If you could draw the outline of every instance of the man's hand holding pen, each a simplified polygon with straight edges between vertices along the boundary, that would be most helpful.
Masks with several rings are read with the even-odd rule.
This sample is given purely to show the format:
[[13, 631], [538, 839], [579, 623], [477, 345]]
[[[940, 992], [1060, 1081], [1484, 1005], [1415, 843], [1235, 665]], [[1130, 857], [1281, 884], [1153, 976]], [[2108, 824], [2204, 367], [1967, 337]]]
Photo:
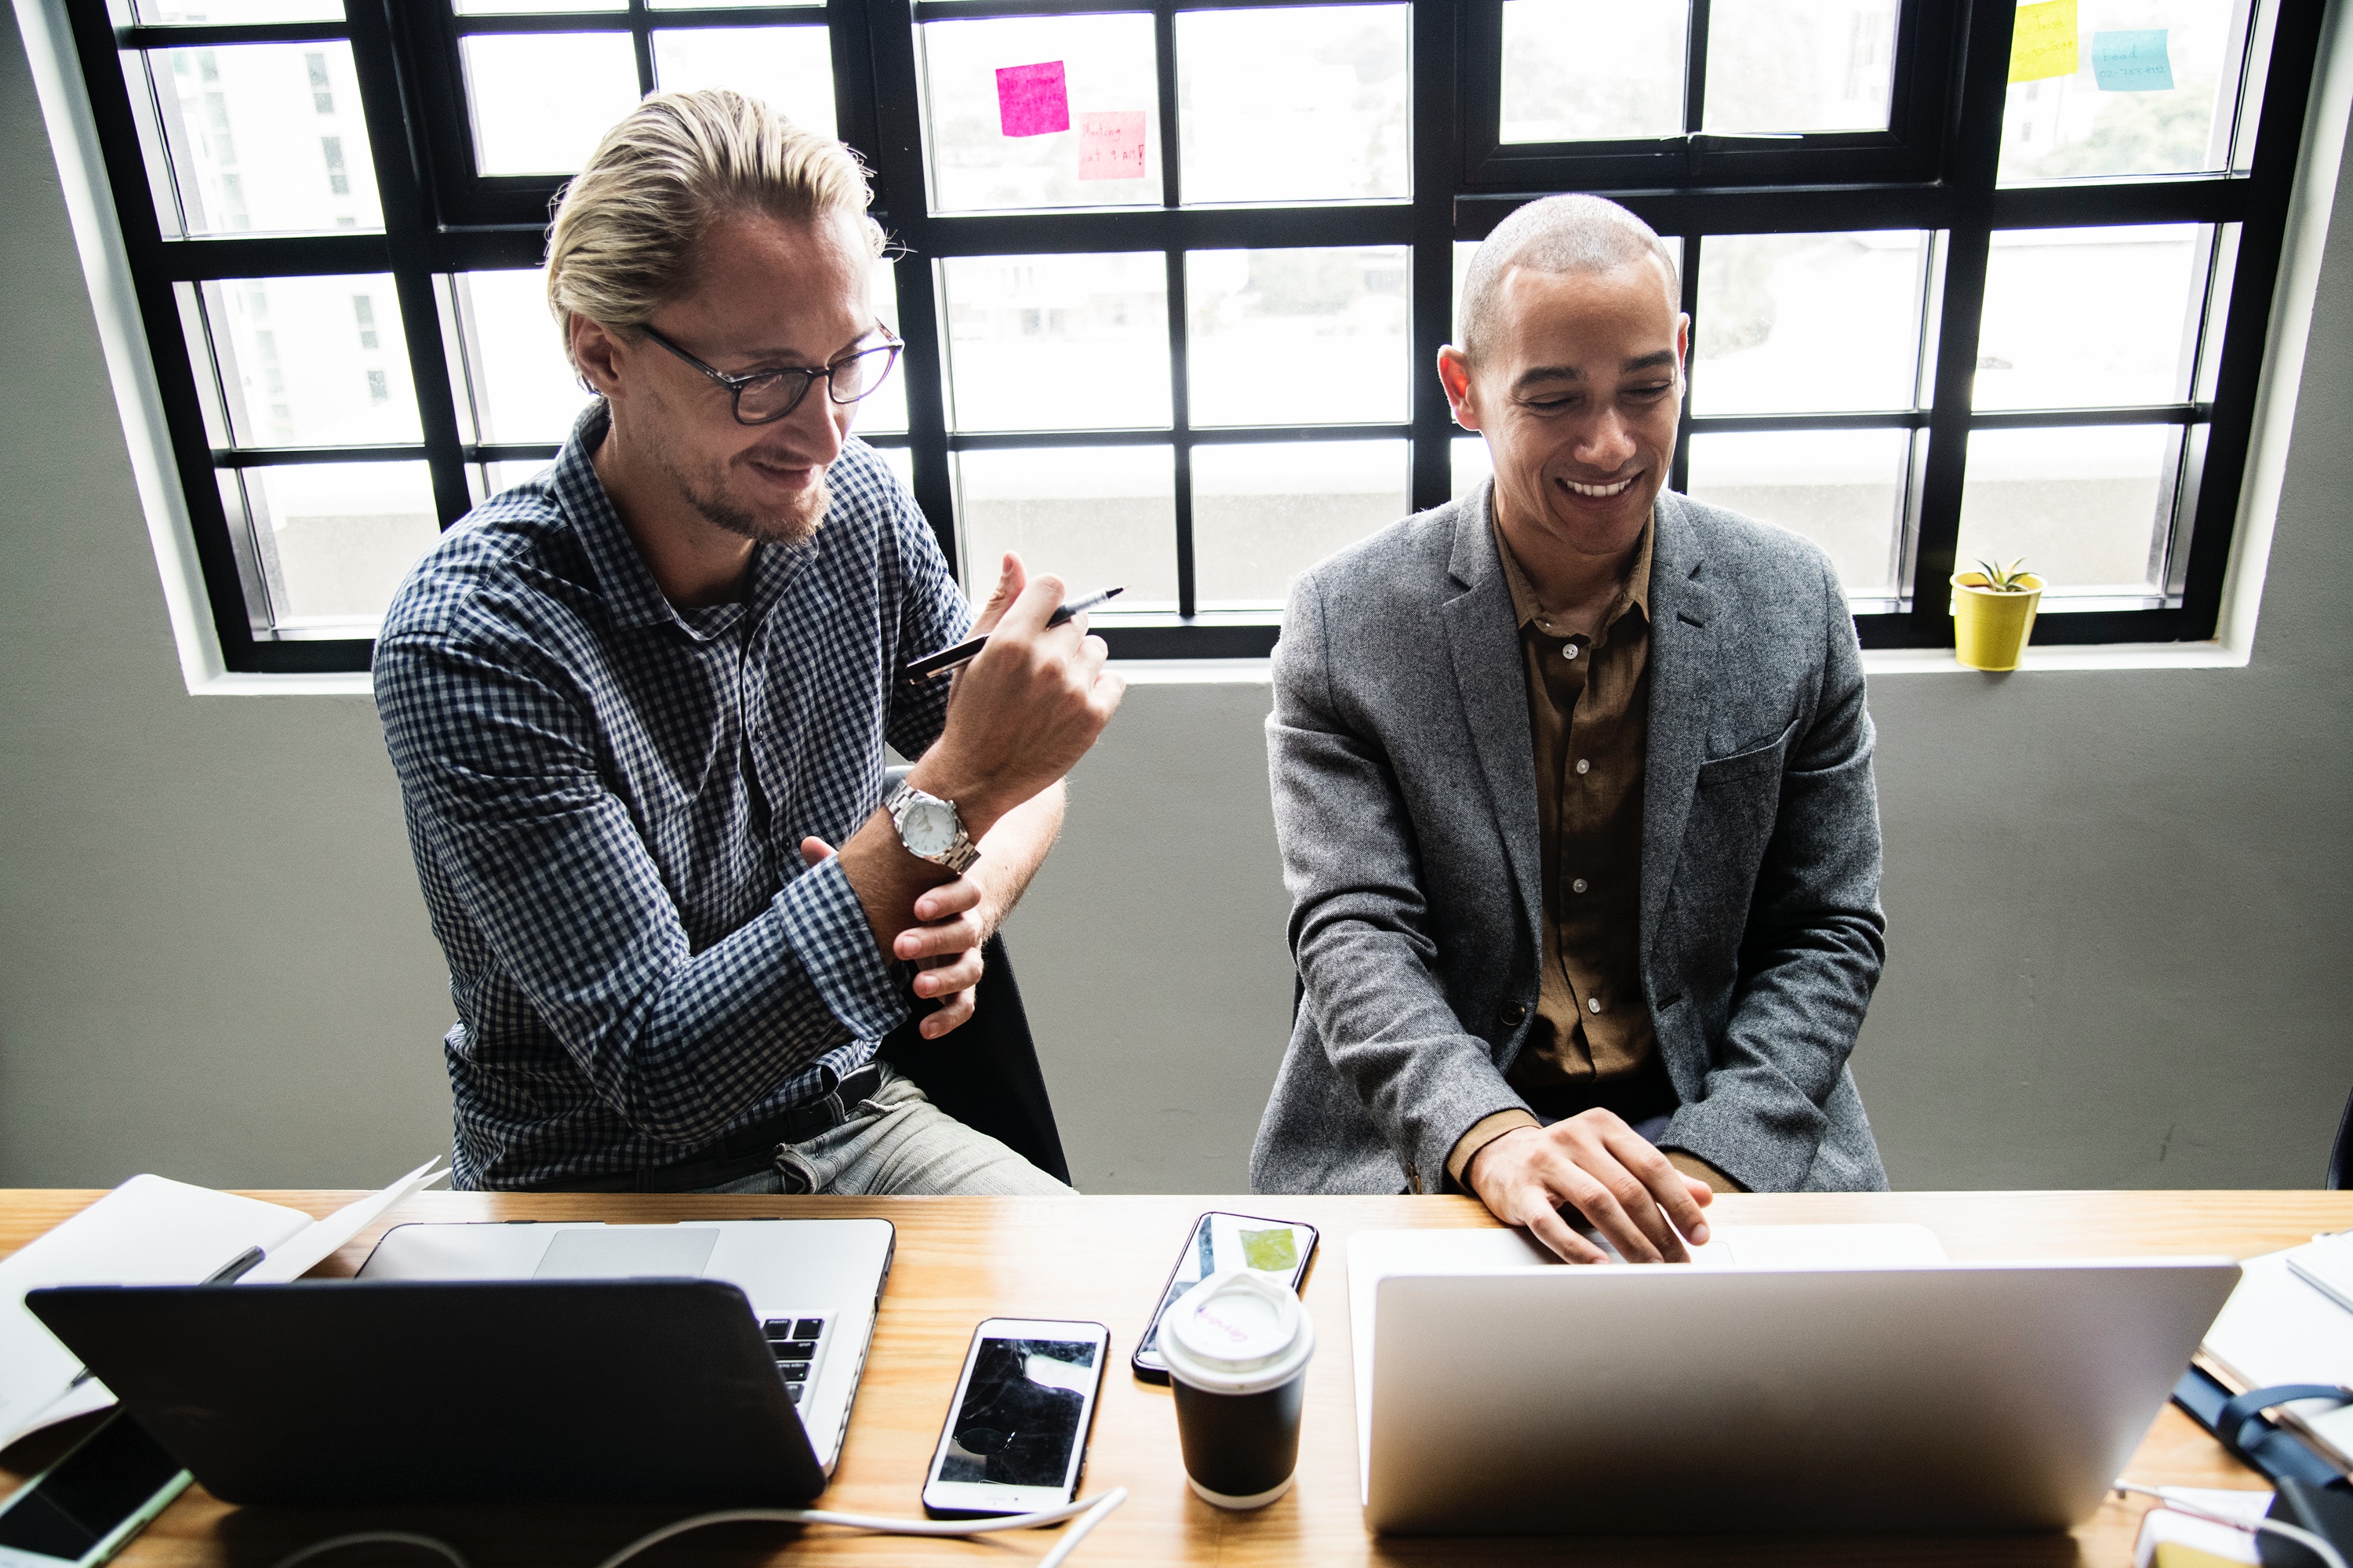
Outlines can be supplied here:
[[[949, 801], [981, 852], [962, 875], [953, 877], [906, 853], [886, 817], [879, 813], [843, 849], [844, 863], [878, 938], [891, 957], [915, 965], [914, 995], [942, 1004], [921, 1023], [923, 1035], [937, 1039], [970, 1018], [983, 966], [980, 948], [1024, 890], [1060, 824], [1060, 779], [1095, 741], [1124, 695], [1124, 680], [1104, 669], [1108, 648], [1088, 633], [1083, 611], [1055, 624], [1065, 587], [1050, 575], [1029, 580], [1018, 556], [1007, 555], [998, 583], [973, 628], [987, 638], [986, 649], [956, 673], [942, 736], [917, 762], [906, 780], [914, 789]], [[833, 851], [813, 837], [801, 846], [812, 865]]]

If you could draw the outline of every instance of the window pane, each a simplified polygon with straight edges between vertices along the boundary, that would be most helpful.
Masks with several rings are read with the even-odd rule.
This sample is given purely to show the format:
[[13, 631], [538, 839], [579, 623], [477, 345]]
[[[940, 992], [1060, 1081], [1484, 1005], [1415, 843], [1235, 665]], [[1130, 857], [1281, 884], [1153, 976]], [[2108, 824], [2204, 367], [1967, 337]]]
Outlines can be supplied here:
[[916, 28], [934, 208], [939, 211], [1161, 204], [1162, 192], [1154, 22], [1146, 14], [932, 22]]
[[951, 427], [959, 430], [1165, 427], [1171, 422], [1166, 260], [1160, 252], [955, 258], [940, 262], [941, 289], [948, 328], [948, 400]]
[[237, 446], [311, 446], [417, 442], [422, 439], [394, 281], [388, 274], [220, 281], [200, 285], [232, 441]]
[[547, 306], [543, 269], [463, 273], [451, 280], [461, 343], [449, 359], [460, 409], [473, 409], [474, 440], [497, 443], [561, 442], [589, 399], [564, 353], [561, 331]]
[[984, 597], [993, 584], [1003, 552], [1018, 551], [1030, 575], [1050, 571], [1062, 577], [1073, 594], [1086, 595], [1114, 585], [1124, 588], [1120, 609], [1169, 609], [1176, 604], [1173, 451], [1165, 446], [968, 450], [955, 454], [960, 554], [968, 592]]
[[479, 173], [484, 175], [574, 173], [582, 168], [603, 134], [632, 108], [639, 99], [633, 48], [627, 33], [475, 35], [459, 39]]
[[427, 465], [413, 461], [391, 463], [337, 463], [248, 468], [238, 473], [252, 542], [270, 596], [270, 623], [280, 631], [367, 633], [375, 628], [406, 572], [439, 535]]
[[828, 33], [823, 26], [806, 26], [674, 29], [655, 30], [651, 36], [657, 87], [668, 90], [723, 87], [734, 89], [772, 103], [801, 126], [830, 137], [837, 133]]
[[1676, 136], [1683, 131], [1688, 5], [1659, 0], [1630, 5], [1605, 0], [1507, 0], [1503, 8], [1501, 140], [1505, 143], [1552, 143]]
[[1191, 422], [1203, 426], [1404, 420], [1408, 416], [1408, 249], [1402, 246], [1376, 248], [1198, 251], [1187, 254], [1187, 293], [1192, 325], [1187, 349]]
[[1911, 432], [1902, 429], [1694, 434], [1690, 445], [1688, 493], [1693, 498], [1788, 528], [1822, 545], [1835, 560], [1844, 589], [1854, 598], [1894, 598], [1899, 590], [1897, 556], [1911, 448]]
[[1976, 431], [1970, 435], [1956, 560], [1962, 570], [1983, 559], [2024, 559], [2026, 570], [2041, 575], [2055, 593], [2086, 595], [2150, 593], [2156, 548], [2169, 525], [2179, 427], [2157, 425]]
[[529, 481], [552, 465], [549, 460], [522, 460], [471, 465], [469, 471], [470, 491], [476, 504]]
[[826, 0], [649, 0], [649, 8], [656, 11], [667, 9], [732, 9], [763, 7], [772, 5], [821, 6]]
[[1915, 405], [1923, 287], [1930, 238], [1926, 232], [1899, 230], [1804, 235], [1707, 236], [1700, 250], [1696, 366], [1692, 382], [1694, 413], [1712, 415], [1905, 408]]
[[2110, 176], [2226, 168], [2241, 49], [2232, 0], [2076, 0], [2077, 37], [2072, 63], [2063, 49], [2012, 54], [2012, 75], [2052, 69], [2055, 74], [2012, 81], [2008, 89], [1999, 173], [2001, 184], [2015, 184], [2074, 176]]
[[1492, 456], [1482, 437], [1454, 437], [1450, 443], [1452, 497], [1459, 499], [1471, 493], [1492, 476]]
[[902, 446], [872, 448], [889, 467], [903, 487], [912, 493], [914, 478], [911, 449]]
[[341, 0], [138, 0], [135, 10], [139, 22], [149, 25], [196, 24], [216, 25], [249, 25], [343, 19], [345, 14]]
[[1391, 440], [1202, 445], [1193, 449], [1193, 502], [1197, 599], [1202, 609], [1281, 607], [1298, 572], [1407, 514], [1408, 442]]
[[2209, 247], [2208, 231], [2196, 224], [1995, 232], [1991, 239], [1973, 405], [1979, 408], [2095, 407], [2180, 401], [2187, 396], [2202, 302], [2197, 286]]
[[1187, 204], [1406, 199], [1409, 193], [1410, 123], [1409, 8], [1406, 5], [1178, 12], [1175, 23], [1184, 142], [1181, 163], [1182, 200]]
[[1895, 0], [1715, 0], [1710, 10], [1704, 131], [1715, 133], [1883, 131], [1888, 124], [1896, 26]]
[[183, 229], [187, 234], [381, 229], [382, 222], [365, 122], [348, 43], [322, 42], [156, 50], [147, 56]]
[[[907, 429], [906, 369], [902, 356], [883, 383], [856, 406], [855, 427], [860, 434], [904, 432]], [[876, 260], [870, 275], [870, 304], [875, 314], [894, 336], [904, 337], [901, 330], [893, 260], [888, 257]]]

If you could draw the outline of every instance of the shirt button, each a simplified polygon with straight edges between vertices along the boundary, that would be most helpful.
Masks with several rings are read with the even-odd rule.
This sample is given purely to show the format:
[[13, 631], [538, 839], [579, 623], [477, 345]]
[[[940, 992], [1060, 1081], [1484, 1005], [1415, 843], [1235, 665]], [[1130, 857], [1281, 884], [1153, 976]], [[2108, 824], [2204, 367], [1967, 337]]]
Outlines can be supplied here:
[[1578, 894], [1582, 894], [1588, 890], [1588, 883], [1586, 879], [1580, 878], [1572, 879], [1572, 891]]
[[1564, 646], [1563, 655], [1566, 660], [1572, 661], [1577, 660], [1579, 652], [1577, 646], [1572, 642]]
[[1590, 765], [1589, 760], [1585, 758], [1578, 758], [1575, 766], [1575, 772], [1581, 776], [1589, 772]]
[[1599, 1014], [1603, 1009], [1603, 1001], [1598, 997], [1588, 998], [1588, 1012]]
[[1515, 1027], [1525, 1020], [1527, 1011], [1525, 1005], [1515, 1002], [1504, 1004], [1500, 1012], [1501, 1020], [1507, 1026]]

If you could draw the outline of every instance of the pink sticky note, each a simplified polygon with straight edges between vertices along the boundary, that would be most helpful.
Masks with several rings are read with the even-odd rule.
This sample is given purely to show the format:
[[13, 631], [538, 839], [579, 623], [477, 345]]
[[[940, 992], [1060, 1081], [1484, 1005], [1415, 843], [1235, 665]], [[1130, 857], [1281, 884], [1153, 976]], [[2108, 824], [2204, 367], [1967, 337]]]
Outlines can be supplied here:
[[1004, 68], [996, 70], [1002, 133], [1008, 137], [1024, 137], [1067, 131], [1071, 125], [1063, 61], [1052, 61]]
[[1143, 111], [1082, 113], [1080, 117], [1081, 135], [1077, 177], [1081, 180], [1129, 180], [1145, 177], [1145, 114]]

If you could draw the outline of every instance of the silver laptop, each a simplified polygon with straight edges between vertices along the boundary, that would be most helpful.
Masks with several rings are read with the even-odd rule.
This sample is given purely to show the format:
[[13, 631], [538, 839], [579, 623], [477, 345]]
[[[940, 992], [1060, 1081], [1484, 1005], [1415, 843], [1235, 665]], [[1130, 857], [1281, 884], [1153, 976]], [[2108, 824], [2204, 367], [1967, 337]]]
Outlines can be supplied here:
[[2063, 1530], [2092, 1514], [2147, 1429], [2241, 1274], [2223, 1257], [1998, 1263], [1947, 1263], [1932, 1234], [1914, 1226], [1723, 1227], [1693, 1266], [1578, 1267], [1550, 1262], [1518, 1231], [1366, 1232], [1351, 1238], [1349, 1268], [1364, 1504], [1370, 1529], [1408, 1533], [1943, 1532]]
[[361, 1278], [426, 1280], [562, 1278], [702, 1277], [733, 1283], [748, 1298], [817, 1456], [829, 1476], [834, 1469], [871, 1337], [879, 1298], [894, 1252], [894, 1227], [881, 1219], [689, 1221], [667, 1225], [617, 1225], [594, 1223], [410, 1224], [389, 1230], [360, 1270]]

